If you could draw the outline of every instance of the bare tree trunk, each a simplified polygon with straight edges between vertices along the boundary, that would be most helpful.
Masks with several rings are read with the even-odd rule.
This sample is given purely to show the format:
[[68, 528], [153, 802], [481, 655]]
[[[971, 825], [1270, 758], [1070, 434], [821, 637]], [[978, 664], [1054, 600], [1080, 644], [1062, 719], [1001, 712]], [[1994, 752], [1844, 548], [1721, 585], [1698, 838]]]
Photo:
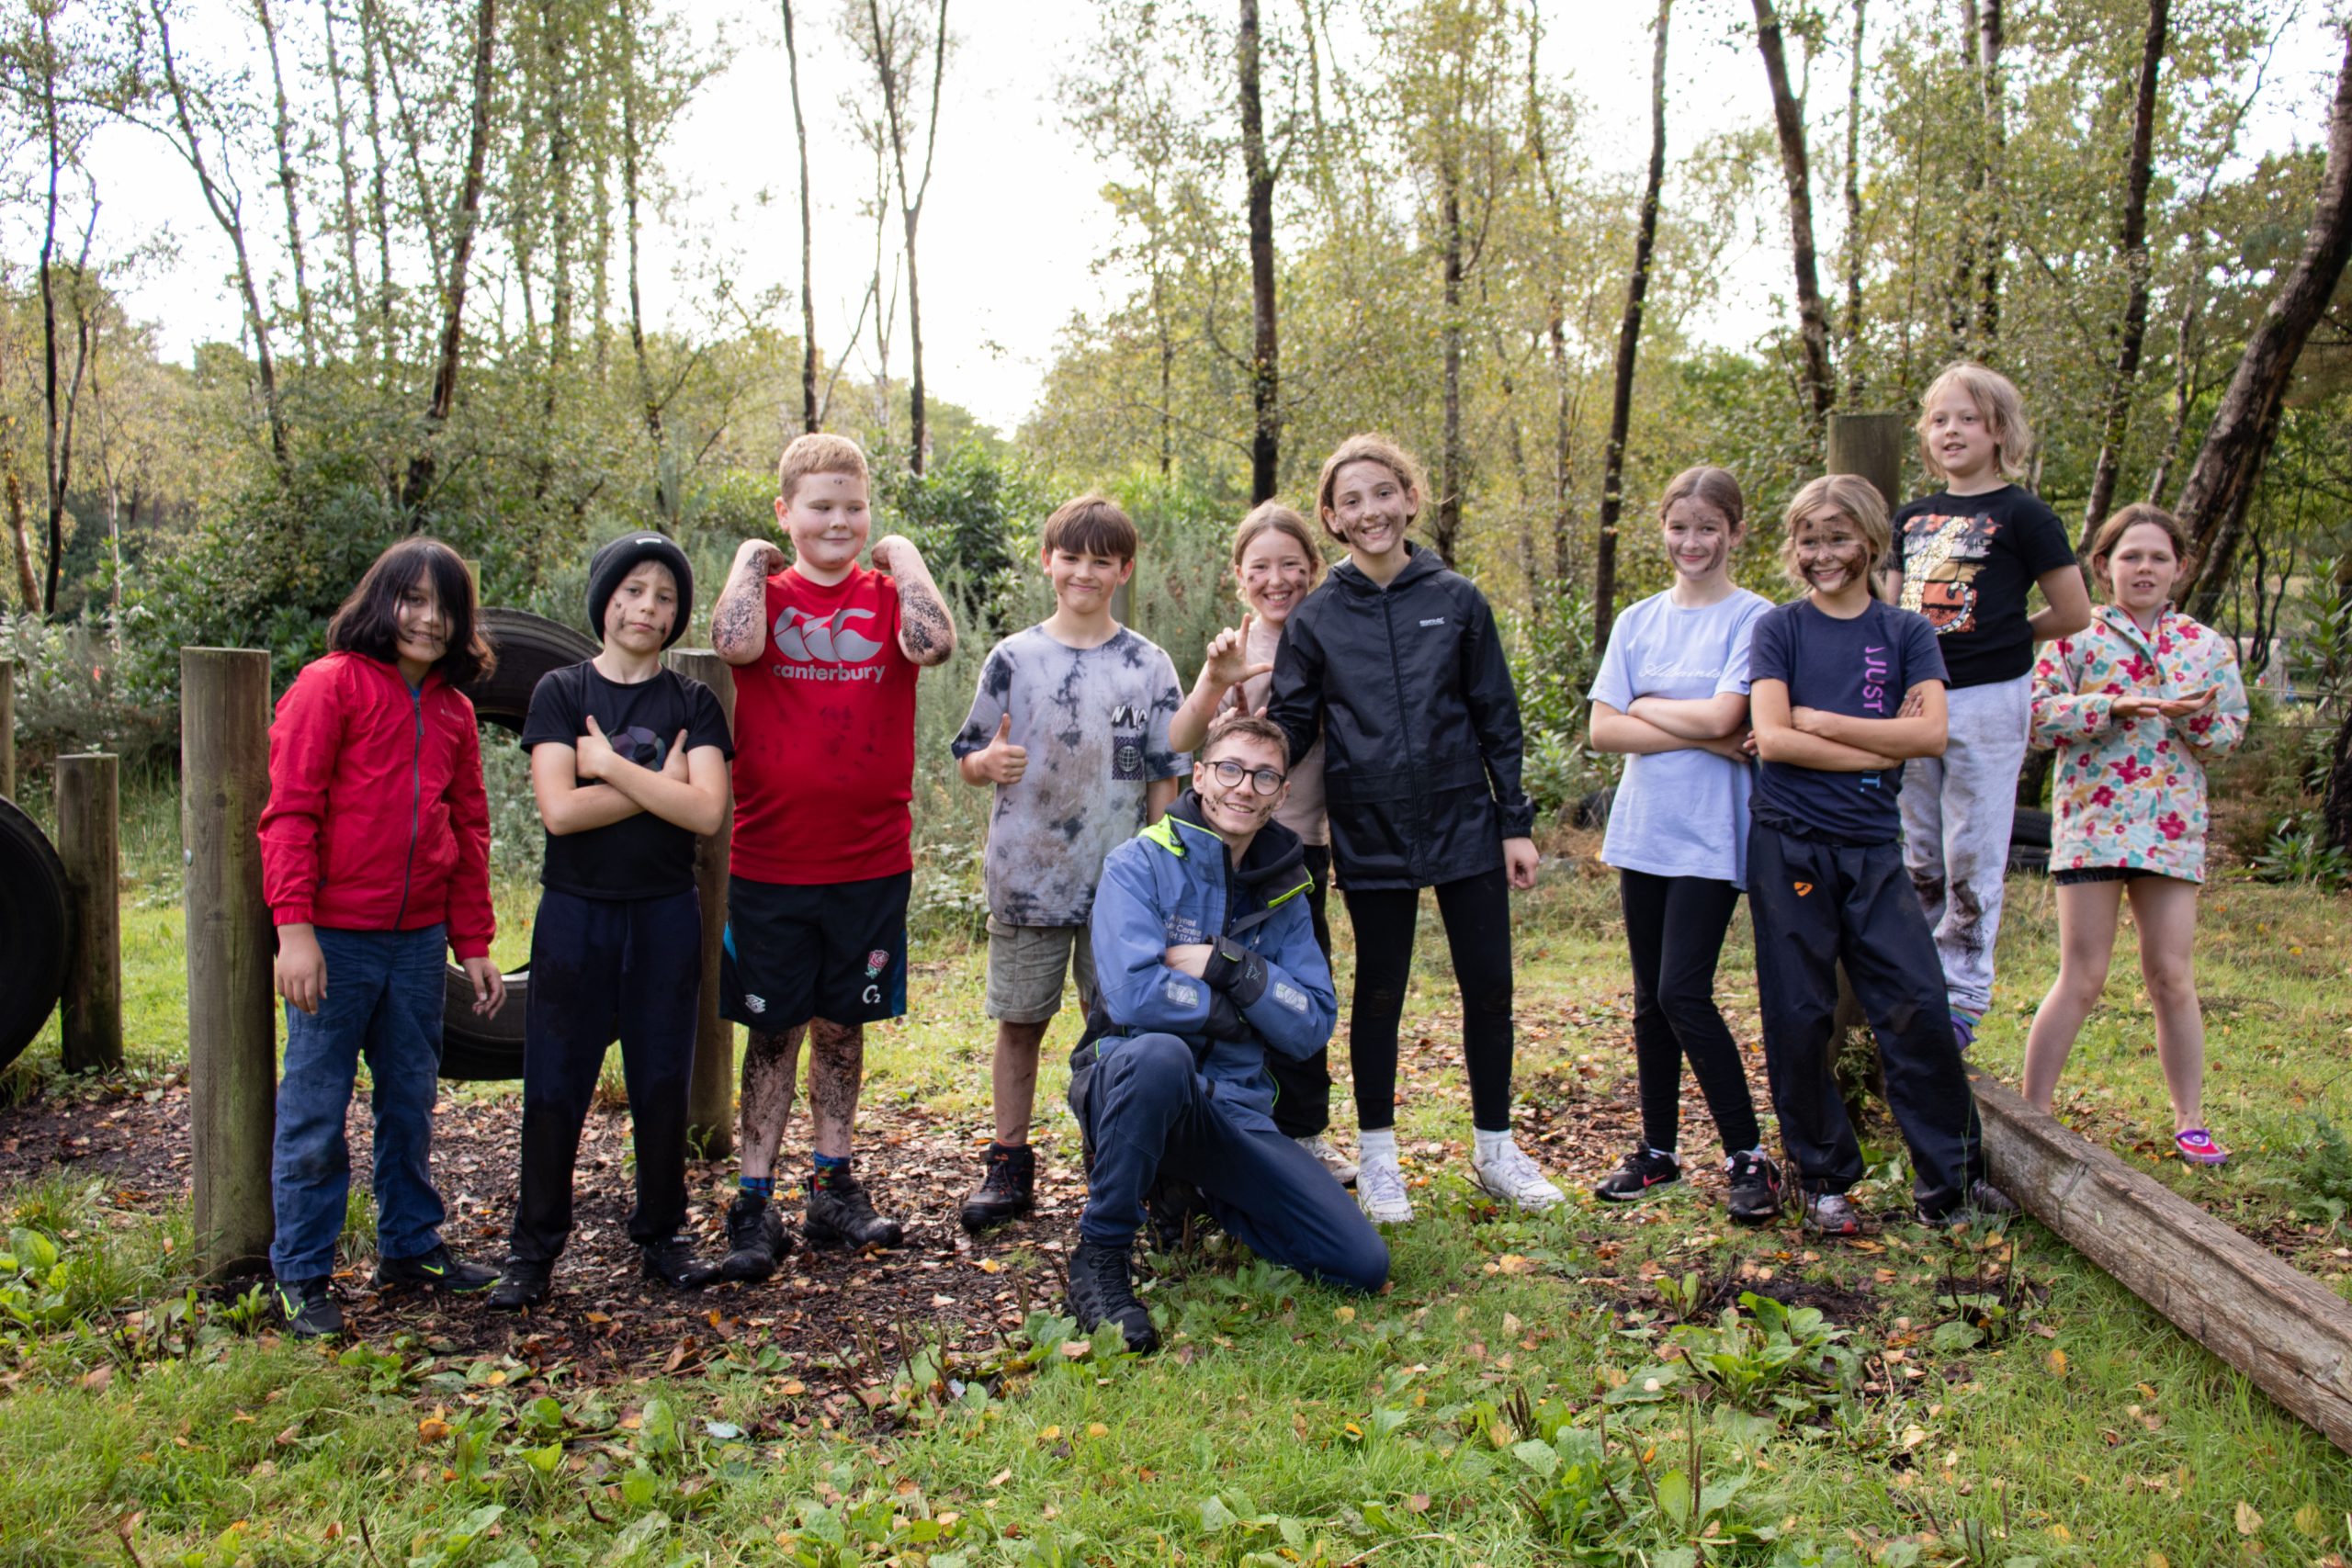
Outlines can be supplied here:
[[[378, 68], [375, 35], [380, 24], [372, 0], [361, 0], [359, 6], [363, 56], [363, 86], [368, 97], [368, 131], [371, 154], [369, 202], [371, 224], [376, 238], [378, 342], [381, 363], [379, 385], [384, 391], [390, 391], [398, 356], [393, 314], [394, 281], [391, 260], [390, 208], [381, 107], [382, 88]], [[385, 475], [388, 492], [391, 490], [392, 475]]]
[[1464, 276], [1459, 152], [1450, 145], [1441, 155], [1443, 301], [1442, 354], [1443, 421], [1438, 503], [1432, 540], [1441, 558], [1449, 569], [1455, 565], [1462, 514], [1461, 502], [1467, 463], [1462, 431], [1461, 378], [1463, 341], [1462, 287]]
[[4, 488], [17, 573], [19, 602], [26, 615], [39, 615], [41, 608], [40, 584], [34, 562], [22, 477], [16, 461], [13, 445], [0, 442], [0, 488]]
[[453, 409], [462, 355], [464, 306], [469, 262], [478, 226], [489, 144], [496, 33], [496, 0], [479, 0], [472, 79], [472, 109], [467, 161], [458, 201], [444, 304], [439, 358], [426, 410], [424, 429], [419, 451], [412, 459], [402, 499], [413, 529], [424, 526], [424, 504], [437, 473], [435, 441]]
[[1984, 169], [1985, 209], [1981, 217], [1983, 227], [1977, 312], [1977, 338], [1986, 352], [1998, 338], [2000, 267], [2002, 259], [2001, 210], [2006, 145], [2006, 104], [1999, 69], [2004, 39], [2003, 0], [1984, 0], [1978, 17], [1977, 46], [1983, 111], [1989, 142]]
[[[1564, 584], [1569, 579], [1571, 563], [1572, 435], [1574, 411], [1566, 331], [1566, 281], [1557, 266], [1545, 266], [1546, 341], [1555, 392], [1552, 492], [1552, 585]], [[1540, 10], [1531, 4], [1528, 25], [1527, 85], [1528, 140], [1534, 156], [1551, 224], [1551, 236], [1555, 239], [1565, 234], [1566, 220], [1558, 180], [1551, 160], [1547, 123], [1539, 74], [1542, 21]], [[1550, 593], [1537, 592], [1531, 607], [1540, 618]]]
[[[1616, 539], [1623, 502], [1623, 474], [1639, 342], [1655, 243], [1666, 158], [1666, 89], [1670, 0], [1660, 0], [1654, 28], [1654, 61], [1651, 107], [1652, 141], [1633, 265], [1616, 353], [1610, 434], [1605, 448], [1594, 589], [1594, 646], [1605, 646], [1613, 619], [1616, 569]], [[1759, 15], [1765, 14], [1768, 0], [1757, 0]], [[1774, 58], [1777, 54], [1777, 27], [1774, 23]]]
[[326, 65], [334, 108], [337, 162], [341, 189], [340, 217], [343, 233], [346, 283], [352, 317], [354, 347], [357, 357], [366, 358], [368, 349], [358, 252], [358, 226], [356, 169], [350, 138], [350, 117], [345, 93], [345, 81], [336, 33], [334, 0], [325, 0], [322, 6]]
[[1845, 402], [1849, 409], [1860, 407], [1865, 391], [1860, 348], [1862, 326], [1862, 205], [1860, 176], [1860, 128], [1866, 31], [1866, 0], [1855, 0], [1847, 120], [1844, 177], [1846, 302], [1843, 317], [1842, 348], [1846, 376]]
[[2160, 504], [2184, 442], [2197, 390], [2192, 370], [2195, 324], [2200, 309], [2193, 277], [2183, 289], [2186, 299], [2177, 324], [2173, 396], [2173, 417], [2164, 447], [2153, 469], [2144, 500], [2153, 504]]
[[1242, 146], [1246, 178], [1253, 324], [1251, 378], [1253, 429], [1251, 446], [1251, 504], [1271, 499], [1277, 490], [1281, 423], [1279, 401], [1278, 333], [1272, 203], [1275, 177], [1266, 155], [1261, 86], [1260, 17], [1257, 0], [1239, 0], [1238, 57]]
[[1790, 85], [1781, 24], [1770, 0], [1753, 0], [1759, 46], [1772, 96], [1775, 127], [1787, 193], [1803, 367], [1803, 378], [1809, 422], [1816, 435], [1835, 397], [1829, 362], [1826, 310], [1819, 289], [1811, 203], [1809, 165], [1801, 108]]
[[882, 91], [888, 145], [902, 221], [907, 271], [911, 365], [910, 392], [910, 423], [909, 468], [918, 475], [923, 471], [928, 439], [920, 305], [918, 231], [933, 164], [946, 43], [946, 0], [938, 0], [933, 36], [933, 69], [920, 178], [910, 185], [907, 86], [899, 80], [898, 42], [900, 19], [894, 5], [887, 27], [880, 0], [866, 0], [873, 51], [870, 61]]
[[254, 11], [265, 39], [271, 70], [274, 96], [273, 137], [277, 161], [278, 182], [285, 209], [287, 241], [294, 288], [302, 353], [306, 362], [317, 359], [313, 310], [308, 282], [297, 191], [297, 176], [291, 153], [291, 127], [277, 32], [267, 0], [254, 0]]
[[2119, 477], [2145, 333], [2149, 305], [2150, 262], [2145, 224], [2157, 101], [2157, 83], [2168, 31], [2169, 0], [2150, 0], [2136, 96], [2120, 243], [2127, 276], [2127, 297], [2105, 412], [2102, 440], [2089, 490], [2078, 554], [2087, 558], [2092, 539], [2107, 515]]
[[818, 359], [817, 332], [813, 296], [812, 244], [813, 239], [808, 135], [800, 95], [797, 56], [792, 0], [781, 0], [782, 14], [799, 174], [801, 286], [800, 290], [804, 342], [802, 362], [802, 423], [805, 433], [817, 433], [820, 426], [817, 383]]
[[2177, 510], [2190, 529], [2197, 570], [2188, 600], [2190, 615], [2210, 620], [2233, 572], [2239, 536], [2301, 350], [2323, 316], [2352, 254], [2352, 28], [2345, 28], [2346, 51], [2334, 95], [2324, 169], [2302, 254], [2273, 299], [2245, 350], [2183, 490]]
[[650, 441], [654, 463], [654, 501], [666, 532], [675, 532], [679, 512], [664, 425], [663, 401], [655, 392], [646, 347], [640, 287], [640, 212], [639, 156], [633, 17], [629, 0], [622, 0], [620, 14], [624, 52], [621, 147], [625, 240], [630, 338], [643, 420]]

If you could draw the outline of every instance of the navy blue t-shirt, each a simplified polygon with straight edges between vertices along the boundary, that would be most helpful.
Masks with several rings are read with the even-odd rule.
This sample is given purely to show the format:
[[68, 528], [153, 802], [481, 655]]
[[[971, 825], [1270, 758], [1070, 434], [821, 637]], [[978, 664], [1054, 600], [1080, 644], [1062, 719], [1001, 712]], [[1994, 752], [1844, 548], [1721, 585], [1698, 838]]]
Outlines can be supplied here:
[[[1759, 615], [1750, 634], [1750, 682], [1779, 679], [1788, 684], [1791, 707], [1809, 707], [1864, 718], [1894, 718], [1908, 689], [1925, 681], [1945, 681], [1946, 671], [1934, 631], [1926, 617], [1874, 601], [1850, 621], [1833, 618], [1804, 597]], [[1900, 818], [1896, 799], [1903, 770], [1845, 773], [1764, 761], [1759, 767], [1751, 804], [1755, 819], [1802, 837], [1852, 846], [1888, 843], [1897, 839]]]

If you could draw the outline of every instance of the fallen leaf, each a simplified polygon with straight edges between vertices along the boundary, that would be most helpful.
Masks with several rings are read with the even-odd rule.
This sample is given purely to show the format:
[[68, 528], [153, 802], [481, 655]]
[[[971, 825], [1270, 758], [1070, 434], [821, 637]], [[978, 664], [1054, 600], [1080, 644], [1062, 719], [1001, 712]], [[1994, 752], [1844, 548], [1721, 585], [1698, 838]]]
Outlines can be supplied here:
[[2053, 1348], [2047, 1355], [2047, 1364], [2052, 1375], [2063, 1379], [2068, 1374], [2068, 1360], [2064, 1349]]
[[2251, 1537], [2259, 1532], [2264, 1523], [2263, 1517], [2242, 1498], [2235, 1506], [2233, 1516], [2235, 1528], [2240, 1536]]
[[1103, 1438], [1109, 1436], [1109, 1428], [1104, 1423], [1091, 1423], [1087, 1428], [1087, 1433], [1090, 1438]]

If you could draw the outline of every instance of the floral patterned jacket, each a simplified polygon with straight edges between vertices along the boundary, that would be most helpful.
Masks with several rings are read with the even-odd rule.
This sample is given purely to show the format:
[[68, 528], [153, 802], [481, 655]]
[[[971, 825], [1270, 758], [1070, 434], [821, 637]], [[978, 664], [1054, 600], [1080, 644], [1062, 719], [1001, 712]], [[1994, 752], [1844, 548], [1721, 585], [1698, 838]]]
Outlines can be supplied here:
[[[2191, 882], [2203, 881], [2208, 818], [2204, 761], [2229, 754], [2244, 738], [2249, 708], [2231, 640], [2167, 607], [2151, 637], [2121, 608], [2102, 604], [2085, 631], [2044, 647], [2032, 675], [2033, 745], [2057, 750], [2061, 767], [2053, 793], [2052, 868], [2137, 868]], [[2116, 699], [2130, 694], [2173, 697], [2191, 694], [2215, 687], [2215, 701], [2203, 711], [2181, 720], [2149, 715], [2118, 720], [2111, 712]]]

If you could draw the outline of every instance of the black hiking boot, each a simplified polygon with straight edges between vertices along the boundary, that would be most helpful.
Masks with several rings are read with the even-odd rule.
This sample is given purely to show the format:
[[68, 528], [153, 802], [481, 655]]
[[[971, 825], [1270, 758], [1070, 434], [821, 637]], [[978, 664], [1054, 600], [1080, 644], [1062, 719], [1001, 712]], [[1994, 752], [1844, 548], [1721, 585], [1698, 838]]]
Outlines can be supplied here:
[[683, 1290], [698, 1290], [721, 1277], [721, 1267], [698, 1258], [691, 1238], [683, 1234], [674, 1234], [660, 1240], [640, 1244], [641, 1273], [645, 1279], [657, 1280]]
[[964, 1229], [975, 1234], [1030, 1213], [1034, 1206], [1035, 1155], [1030, 1145], [1006, 1145], [991, 1143], [986, 1156], [983, 1179], [963, 1200], [957, 1215]]
[[861, 1249], [870, 1247], [891, 1248], [902, 1245], [902, 1228], [899, 1221], [877, 1214], [863, 1184], [845, 1168], [831, 1175], [820, 1187], [812, 1174], [807, 1180], [803, 1232], [811, 1247]]
[[446, 1244], [439, 1244], [428, 1252], [408, 1258], [380, 1258], [373, 1279], [378, 1289], [413, 1288], [460, 1293], [486, 1290], [500, 1280], [499, 1270], [464, 1261], [455, 1257]]
[[766, 1280], [775, 1274], [779, 1259], [794, 1250], [795, 1240], [770, 1199], [752, 1191], [740, 1191], [729, 1206], [725, 1223], [729, 1251], [718, 1268], [718, 1278], [749, 1282]]
[[1736, 1222], [1751, 1224], [1768, 1223], [1779, 1214], [1781, 1200], [1781, 1178], [1772, 1159], [1755, 1151], [1745, 1151], [1733, 1155], [1725, 1164], [1729, 1181], [1729, 1213]]
[[1595, 1195], [1605, 1201], [1622, 1202], [1638, 1200], [1657, 1187], [1680, 1180], [1681, 1165], [1674, 1154], [1660, 1151], [1639, 1143], [1623, 1160], [1619, 1168], [1596, 1185]]
[[340, 1335], [345, 1326], [343, 1313], [331, 1293], [329, 1278], [323, 1276], [302, 1280], [276, 1281], [274, 1292], [277, 1312], [291, 1334], [301, 1340]]
[[1145, 1355], [1159, 1348], [1159, 1340], [1148, 1311], [1133, 1292], [1128, 1250], [1081, 1240], [1071, 1255], [1068, 1279], [1068, 1303], [1082, 1331], [1091, 1334], [1106, 1320], [1120, 1326], [1128, 1351]]
[[510, 1256], [501, 1270], [499, 1281], [485, 1299], [492, 1309], [510, 1312], [539, 1307], [547, 1303], [551, 1293], [552, 1261], [527, 1259]]

